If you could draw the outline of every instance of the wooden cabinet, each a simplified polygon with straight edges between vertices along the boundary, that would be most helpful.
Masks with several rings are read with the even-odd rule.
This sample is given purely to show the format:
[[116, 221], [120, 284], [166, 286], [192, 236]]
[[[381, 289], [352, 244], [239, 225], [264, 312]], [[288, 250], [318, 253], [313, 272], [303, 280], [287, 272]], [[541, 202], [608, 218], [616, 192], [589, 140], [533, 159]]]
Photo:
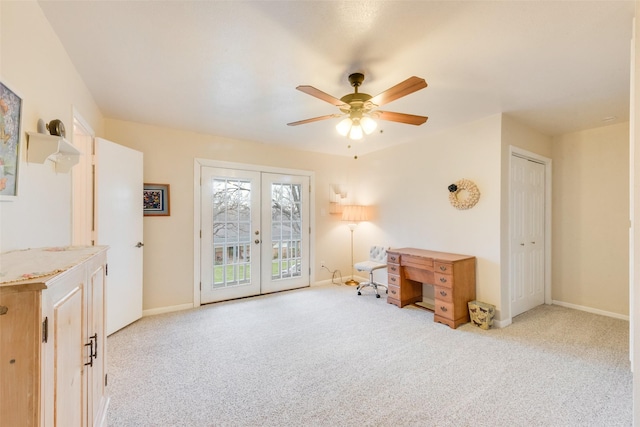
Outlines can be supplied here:
[[475, 275], [475, 257], [463, 255], [409, 248], [387, 250], [388, 278], [389, 290], [387, 302], [400, 307], [422, 301], [422, 283], [433, 285], [434, 289], [434, 321], [442, 323], [454, 328], [469, 321], [468, 302], [475, 299], [476, 280]]
[[105, 389], [106, 373], [105, 303], [106, 247], [75, 247], [40, 249], [8, 252], [0, 255], [0, 280], [11, 280], [11, 276], [16, 277], [43, 276], [0, 283], [0, 415], [0, 427], [27, 426], [83, 426], [106, 425], [107, 394]]

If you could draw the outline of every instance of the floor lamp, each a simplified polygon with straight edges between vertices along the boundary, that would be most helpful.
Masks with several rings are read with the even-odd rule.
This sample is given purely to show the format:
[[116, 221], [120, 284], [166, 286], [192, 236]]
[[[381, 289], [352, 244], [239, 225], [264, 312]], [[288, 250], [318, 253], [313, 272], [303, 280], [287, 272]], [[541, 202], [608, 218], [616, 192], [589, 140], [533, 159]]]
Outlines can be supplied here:
[[366, 206], [356, 205], [348, 205], [343, 208], [342, 220], [347, 221], [351, 234], [351, 278], [345, 282], [345, 285], [354, 286], [358, 285], [360, 283], [354, 279], [354, 275], [353, 240], [353, 233], [359, 221], [368, 221], [368, 211]]

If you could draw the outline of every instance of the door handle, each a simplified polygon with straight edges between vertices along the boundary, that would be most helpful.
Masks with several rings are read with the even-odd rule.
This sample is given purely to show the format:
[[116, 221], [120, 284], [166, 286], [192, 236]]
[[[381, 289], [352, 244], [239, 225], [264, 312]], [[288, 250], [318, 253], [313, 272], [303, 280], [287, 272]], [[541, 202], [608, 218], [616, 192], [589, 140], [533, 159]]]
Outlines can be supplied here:
[[135, 246], [135, 247], [140, 248], [144, 246], [145, 245], [141, 242], [138, 242]]

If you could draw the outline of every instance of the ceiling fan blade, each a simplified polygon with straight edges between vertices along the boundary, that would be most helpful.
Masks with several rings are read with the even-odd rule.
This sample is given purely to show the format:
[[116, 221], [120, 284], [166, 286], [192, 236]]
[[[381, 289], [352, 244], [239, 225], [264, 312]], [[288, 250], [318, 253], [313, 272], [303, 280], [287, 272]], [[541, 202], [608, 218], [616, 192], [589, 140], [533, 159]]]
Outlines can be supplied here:
[[375, 112], [379, 119], [389, 121], [397, 122], [407, 124], [416, 125], [421, 125], [427, 121], [428, 117], [401, 113], [384, 111], [376, 110]]
[[313, 122], [333, 118], [341, 116], [337, 114], [331, 114], [333, 115], [328, 115], [307, 119], [289, 123], [286, 125], [291, 126], [295, 126], [299, 125]]
[[296, 89], [307, 94], [329, 103], [336, 106], [340, 107], [346, 105], [343, 101], [328, 94], [322, 91], [311, 86], [306, 85], [296, 86]]
[[379, 106], [389, 103], [399, 98], [403, 97], [426, 87], [428, 86], [424, 79], [414, 76], [412, 76], [406, 80], [373, 97], [370, 101]]

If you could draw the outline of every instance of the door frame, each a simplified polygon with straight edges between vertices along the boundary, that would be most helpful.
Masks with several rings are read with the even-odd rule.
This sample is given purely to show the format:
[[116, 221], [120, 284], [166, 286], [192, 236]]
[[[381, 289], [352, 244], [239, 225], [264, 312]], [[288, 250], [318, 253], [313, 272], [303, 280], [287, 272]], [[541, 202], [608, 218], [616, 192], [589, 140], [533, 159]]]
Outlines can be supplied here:
[[194, 256], [193, 285], [193, 307], [197, 307], [201, 306], [200, 299], [200, 270], [201, 248], [200, 244], [201, 204], [201, 167], [205, 166], [208, 167], [244, 170], [277, 174], [292, 175], [300, 175], [309, 177], [310, 192], [309, 203], [309, 214], [310, 234], [309, 249], [310, 271], [309, 279], [311, 287], [315, 282], [315, 197], [315, 173], [311, 171], [285, 168], [281, 168], [259, 165], [222, 161], [200, 158], [194, 158], [194, 173], [193, 190], [194, 206], [193, 210], [194, 214], [193, 245]]
[[[72, 214], [71, 225], [72, 233], [71, 240], [73, 245], [93, 245], [95, 241], [94, 228], [94, 178], [93, 174], [94, 160], [94, 150], [95, 132], [86, 120], [84, 119], [75, 106], [72, 106], [73, 124], [74, 128], [71, 136], [73, 145], [81, 151], [78, 165], [71, 170], [72, 188]], [[91, 141], [76, 141], [75, 132], [75, 126], [76, 122], [82, 129], [84, 134]]]
[[[544, 294], [544, 304], [552, 304], [552, 296], [551, 265], [552, 258], [551, 254], [552, 206], [552, 159], [543, 156], [512, 145], [509, 146], [508, 187], [507, 233], [510, 233], [511, 227], [511, 186], [512, 180], [511, 169], [513, 156], [515, 156], [540, 163], [545, 166], [545, 211], [544, 215], [545, 223], [544, 231], [545, 239], [545, 249]], [[507, 279], [504, 283], [503, 290], [506, 294], [506, 307], [508, 311], [508, 315], [503, 320], [507, 321], [500, 326], [504, 327], [512, 323], [511, 294], [511, 287]], [[511, 236], [508, 234], [508, 254], [506, 266], [507, 267], [506, 278], [510, 278], [511, 258]]]

